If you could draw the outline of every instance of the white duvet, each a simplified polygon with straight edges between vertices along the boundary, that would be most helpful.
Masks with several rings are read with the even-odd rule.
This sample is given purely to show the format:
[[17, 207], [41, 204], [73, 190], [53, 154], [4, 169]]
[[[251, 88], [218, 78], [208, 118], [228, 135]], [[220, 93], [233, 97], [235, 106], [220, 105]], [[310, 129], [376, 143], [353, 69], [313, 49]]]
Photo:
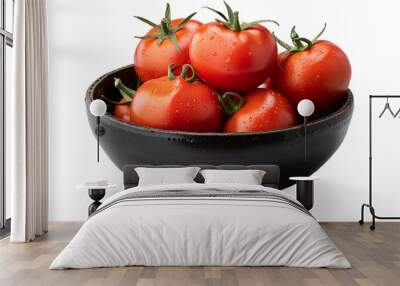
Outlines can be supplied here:
[[[313, 217], [290, 205], [260, 199], [228, 198], [157, 198], [135, 201], [123, 201], [104, 209], [87, 220], [69, 244], [51, 264], [49, 269], [105, 267], [136, 265], [155, 266], [273, 266], [316, 267], [350, 268], [350, 264]], [[120, 192], [104, 201], [103, 206], [131, 192], [174, 190], [202, 190], [206, 189], [227, 190], [262, 190], [292, 198], [280, 191], [262, 186], [221, 184], [180, 184], [173, 185], [137, 187]]]

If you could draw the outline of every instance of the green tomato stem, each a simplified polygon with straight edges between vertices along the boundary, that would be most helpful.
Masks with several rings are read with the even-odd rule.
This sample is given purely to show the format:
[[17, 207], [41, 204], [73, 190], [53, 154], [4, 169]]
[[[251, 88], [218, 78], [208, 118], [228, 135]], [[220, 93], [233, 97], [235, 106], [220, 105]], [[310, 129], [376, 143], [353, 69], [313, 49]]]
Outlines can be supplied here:
[[259, 20], [246, 23], [240, 23], [239, 18], [239, 12], [234, 12], [230, 6], [224, 1], [224, 4], [226, 8], [227, 12], [227, 16], [223, 13], [217, 10], [210, 7], [206, 6], [203, 7], [215, 13], [223, 19], [216, 19], [216, 22], [221, 23], [226, 27], [231, 30], [237, 32], [239, 32], [250, 28], [260, 23], [267, 22], [271, 22], [279, 26], [279, 25], [280, 24], [273, 20]]
[[231, 30], [236, 32], [240, 32], [242, 30], [241, 27], [239, 20], [239, 12], [234, 12], [233, 15], [231, 26]]
[[[123, 83], [119, 78], [114, 78], [114, 84], [116, 88], [120, 91], [122, 96], [129, 100], [133, 97], [136, 92], [136, 91], [130, 88], [129, 88], [125, 85]], [[129, 96], [127, 97], [123, 96], [125, 95]], [[121, 93], [123, 92], [124, 94]]]
[[163, 35], [166, 36], [170, 34], [170, 30], [169, 26], [168, 19], [164, 18], [161, 21], [161, 30]]
[[311, 48], [318, 38], [322, 35], [326, 28], [326, 23], [325, 23], [323, 28], [313, 40], [310, 40], [304, 37], [300, 37], [296, 31], [294, 26], [292, 27], [290, 35], [291, 39], [293, 43], [293, 46], [290, 45], [286, 43], [280, 39], [273, 33], [273, 35], [277, 43], [284, 48], [290, 53], [294, 53], [307, 50], [307, 49]]
[[139, 37], [136, 37], [143, 40], [152, 39], [157, 39], [156, 42], [159, 46], [162, 44], [164, 40], [170, 40], [179, 53], [183, 52], [182, 51], [178, 43], [175, 33], [184, 27], [184, 26], [196, 13], [191, 14], [182, 20], [179, 24], [172, 28], [171, 19], [171, 12], [169, 2], [167, 4], [165, 12], [164, 17], [159, 25], [156, 24], [151, 21], [139, 16], [133, 16], [143, 22], [151, 26], [157, 30], [157, 33], [152, 34]]
[[231, 116], [239, 110], [242, 106], [244, 102], [243, 98], [239, 93], [233, 92], [226, 92], [223, 94], [218, 96], [219, 101], [222, 108], [226, 116]]
[[171, 16], [170, 5], [168, 2], [166, 5], [165, 16], [165, 18], [170, 21], [171, 21]]
[[315, 43], [320, 37], [324, 32], [327, 26], [327, 23], [324, 23], [324, 26], [322, 30], [313, 38], [312, 43]]
[[[184, 80], [190, 83], [193, 83], [196, 79], [196, 74], [194, 69], [192, 65], [188, 64], [184, 64], [182, 67], [182, 71], [180, 75]], [[190, 69], [191, 73], [191, 75], [190, 77], [186, 77], [186, 76]]]
[[177, 66], [173, 64], [169, 64], [168, 66], [168, 70], [167, 77], [168, 75], [168, 80], [175, 80], [176, 78], [174, 74], [173, 73], [173, 69], [177, 68], [175, 67]]

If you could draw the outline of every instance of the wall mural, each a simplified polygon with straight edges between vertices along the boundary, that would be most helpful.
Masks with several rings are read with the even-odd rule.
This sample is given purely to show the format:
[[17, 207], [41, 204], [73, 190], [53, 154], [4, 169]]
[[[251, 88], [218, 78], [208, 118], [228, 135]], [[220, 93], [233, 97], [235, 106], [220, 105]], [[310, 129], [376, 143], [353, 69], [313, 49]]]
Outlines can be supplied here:
[[[108, 73], [96, 80], [89, 89], [86, 98], [89, 121], [93, 132], [101, 137], [100, 144], [114, 163], [120, 168], [127, 164], [276, 164], [282, 169], [281, 187], [287, 187], [290, 183], [288, 177], [294, 175], [311, 175], [333, 155], [344, 139], [353, 112], [353, 95], [348, 88], [351, 76], [350, 62], [342, 49], [330, 41], [320, 39], [326, 27], [313, 38], [309, 39], [298, 34], [294, 25], [290, 33], [291, 45], [280, 39], [282, 32], [275, 20], [260, 20], [244, 22], [239, 18], [239, 14], [224, 2], [227, 13], [223, 13], [211, 7], [204, 7], [218, 17], [215, 21], [204, 24], [194, 19], [195, 12], [184, 18], [173, 19], [169, 4], [159, 25], [138, 15], [137, 19], [152, 27], [141, 39], [135, 50], [134, 64]], [[107, 113], [101, 119], [101, 132], [97, 132], [99, 121], [89, 111], [90, 104], [95, 98], [107, 102]], [[278, 44], [285, 50], [278, 54]], [[274, 34], [267, 27], [273, 27]]]

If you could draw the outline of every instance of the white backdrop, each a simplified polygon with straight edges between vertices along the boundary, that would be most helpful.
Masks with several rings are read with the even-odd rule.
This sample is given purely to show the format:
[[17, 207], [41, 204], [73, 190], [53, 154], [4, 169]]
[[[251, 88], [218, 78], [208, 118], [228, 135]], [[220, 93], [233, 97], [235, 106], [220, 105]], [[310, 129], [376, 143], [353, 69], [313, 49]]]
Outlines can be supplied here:
[[[165, 1], [148, 0], [144, 1], [122, 0], [48, 0], [50, 64], [49, 118], [50, 122], [50, 220], [83, 220], [87, 214], [87, 206], [90, 202], [86, 192], [77, 190], [74, 186], [87, 179], [103, 177], [122, 186], [122, 174], [102, 152], [100, 165], [96, 161], [96, 142], [89, 129], [85, 111], [84, 98], [87, 87], [100, 75], [116, 68], [133, 62], [134, 49], [137, 43], [133, 35], [143, 35], [149, 27], [135, 19], [131, 15], [141, 15], [158, 22], [165, 9]], [[398, 67], [400, 63], [400, 54], [397, 50], [400, 45], [397, 28], [400, 24], [398, 13], [400, 6], [399, 1], [333, 1], [289, 1], [261, 1], [229, 0], [230, 4], [240, 12], [241, 19], [247, 21], [269, 18], [280, 22], [281, 27], [267, 26], [283, 38], [287, 39], [291, 26], [295, 23], [301, 35], [312, 37], [322, 28], [324, 21], [329, 25], [323, 37], [338, 44], [349, 56], [353, 70], [351, 86], [355, 96], [355, 110], [349, 131], [340, 149], [317, 173], [322, 179], [316, 184], [316, 198], [313, 213], [320, 221], [353, 221], [359, 219], [360, 204], [368, 198], [368, 93], [400, 93], [400, 85]], [[377, 139], [376, 151], [377, 159], [375, 182], [375, 197], [379, 215], [399, 215], [400, 192], [396, 178], [399, 168], [400, 151], [398, 147], [400, 120], [386, 120], [378, 121], [379, 132], [374, 135]], [[223, 10], [223, 1], [194, 0], [188, 1], [171, 0], [173, 17], [187, 15], [193, 11], [199, 11], [196, 18], [204, 22], [213, 20], [214, 15], [199, 7], [206, 5]], [[400, 102], [392, 104], [400, 108]], [[383, 102], [377, 104], [379, 108], [383, 107]]]

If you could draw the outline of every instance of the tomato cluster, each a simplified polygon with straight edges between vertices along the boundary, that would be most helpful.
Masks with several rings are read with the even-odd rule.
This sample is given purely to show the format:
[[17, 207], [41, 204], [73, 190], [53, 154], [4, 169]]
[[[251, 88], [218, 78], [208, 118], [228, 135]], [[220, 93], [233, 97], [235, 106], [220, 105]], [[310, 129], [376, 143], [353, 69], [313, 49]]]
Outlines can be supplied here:
[[[120, 102], [115, 102], [114, 115], [124, 121], [148, 127], [172, 130], [198, 132], [260, 132], [291, 127], [297, 124], [296, 105], [303, 99], [311, 99], [315, 105], [317, 117], [333, 111], [345, 96], [351, 77], [351, 66], [345, 53], [336, 45], [328, 41], [318, 40], [325, 28], [312, 40], [299, 36], [293, 26], [290, 36], [293, 44], [289, 45], [279, 39], [260, 23], [265, 22], [277, 22], [270, 20], [262, 20], [245, 23], [239, 21], [239, 14], [224, 2], [227, 11], [227, 15], [209, 7], [204, 7], [218, 14], [220, 18], [212, 22], [204, 24], [192, 19], [196, 12], [183, 19], [172, 19], [169, 3], [160, 24], [156, 24], [142, 17], [135, 17], [153, 27], [146, 35], [141, 37], [134, 56], [135, 70], [142, 83], [136, 91], [127, 87], [116, 78], [116, 85], [122, 96]], [[287, 50], [278, 55], [277, 43]]]

